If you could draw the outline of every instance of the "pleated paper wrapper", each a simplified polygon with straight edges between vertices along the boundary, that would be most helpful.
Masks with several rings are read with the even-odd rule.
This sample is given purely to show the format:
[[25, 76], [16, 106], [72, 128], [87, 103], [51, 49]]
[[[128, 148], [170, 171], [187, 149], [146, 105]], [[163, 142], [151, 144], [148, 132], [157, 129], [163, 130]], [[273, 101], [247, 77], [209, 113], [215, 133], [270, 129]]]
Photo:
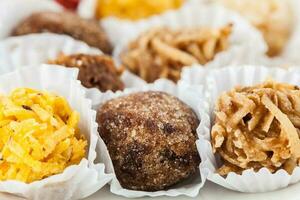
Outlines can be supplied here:
[[[122, 92], [111, 93], [113, 92], [99, 93], [94, 93], [89, 96], [93, 103], [93, 107], [96, 111], [103, 104], [107, 101], [114, 98], [130, 94], [131, 93], [142, 91], [162, 91], [168, 93], [177, 97], [192, 108], [199, 118], [200, 117], [200, 113], [204, 111], [202, 91], [203, 88], [200, 86], [191, 86], [182, 82], [177, 85], [167, 80], [161, 79], [154, 83], [135, 88], [126, 89]], [[204, 184], [206, 179], [205, 174], [197, 174], [197, 175], [167, 190], [153, 192], [149, 192], [129, 190], [121, 187], [119, 182], [115, 176], [111, 183], [110, 188], [111, 192], [115, 194], [130, 198], [144, 197], [173, 196], [183, 195], [187, 196], [194, 197], [198, 194], [200, 189]], [[97, 151], [102, 159], [101, 162], [105, 163], [107, 167], [108, 173], [114, 173], [112, 162], [104, 142], [100, 137], [99, 140], [102, 141], [98, 144]], [[199, 127], [202, 126], [202, 118], [200, 123]]]
[[92, 108], [91, 101], [85, 97], [85, 90], [76, 79], [79, 70], [73, 69], [69, 69], [56, 66], [41, 65], [37, 67], [28, 67], [6, 74], [0, 76], [0, 93], [7, 94], [14, 89], [20, 87], [26, 87], [53, 92], [66, 98], [72, 108], [80, 113], [80, 117], [79, 128], [81, 133], [84, 134], [88, 141], [88, 152], [86, 157], [77, 165], [68, 166], [61, 174], [54, 175], [44, 179], [30, 183], [25, 183], [17, 181], [0, 181], [0, 191], [5, 192], [29, 199], [46, 200], [60, 199], [61, 200], [78, 199], [86, 197], [92, 194], [101, 188], [112, 179], [112, 174], [105, 173], [105, 167], [103, 163], [94, 163], [96, 156], [96, 147], [98, 139], [97, 124], [95, 120], [96, 116], [96, 112]]
[[281, 58], [282, 56], [283, 61], [281, 62], [281, 66], [287, 66], [300, 65], [299, 49], [300, 47], [300, 1], [298, 0], [289, 0], [291, 1], [292, 9], [294, 16], [294, 28], [291, 37], [286, 46], [283, 52]]

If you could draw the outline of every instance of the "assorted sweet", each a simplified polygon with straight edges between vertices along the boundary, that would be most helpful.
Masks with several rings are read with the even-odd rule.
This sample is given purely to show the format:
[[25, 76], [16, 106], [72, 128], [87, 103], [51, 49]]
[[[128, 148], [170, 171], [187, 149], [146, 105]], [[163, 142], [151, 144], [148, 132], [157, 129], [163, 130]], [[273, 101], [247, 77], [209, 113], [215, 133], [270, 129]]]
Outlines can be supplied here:
[[152, 15], [159, 14], [165, 11], [178, 8], [183, 4], [184, 0], [142, 0], [142, 4], [140, 0], [97, 0], [96, 16], [98, 19], [106, 17], [113, 16], [123, 19], [127, 19], [136, 20], [148, 17]]
[[290, 37], [293, 27], [294, 17], [292, 11], [290, 7], [289, 1], [283, 0], [227, 0], [216, 0], [229, 8], [234, 10], [238, 12], [248, 20], [256, 27], [261, 31], [269, 47], [268, 54], [270, 56], [275, 56], [281, 53], [287, 42]]
[[117, 178], [122, 186], [122, 187], [134, 190], [153, 191], [166, 189], [188, 178], [196, 173], [200, 161], [195, 142], [197, 138], [196, 129], [199, 125], [199, 121], [196, 115], [190, 107], [175, 97], [163, 92], [148, 91], [135, 93], [125, 96], [116, 98], [108, 101], [98, 108], [97, 121], [99, 125], [99, 133], [106, 144], [112, 160]]
[[232, 31], [232, 25], [227, 25], [221, 28], [209, 28], [205, 27], [199, 28], [188, 28], [177, 30], [164, 27], [154, 28], [142, 34], [135, 40], [130, 43], [127, 48], [122, 52], [121, 57], [122, 62], [125, 67], [148, 82], [153, 82], [157, 79], [162, 78], [166, 78], [176, 82], [180, 79], [181, 70], [185, 66], [189, 66], [195, 64], [205, 64], [214, 59], [217, 54], [225, 50], [229, 47], [229, 38]]
[[120, 77], [124, 69], [117, 69], [113, 61], [110, 57], [103, 55], [76, 54], [70, 55], [65, 55], [61, 54], [57, 59], [48, 61], [50, 64], [54, 64], [61, 65], [68, 67], [74, 67], [79, 68], [79, 72], [78, 79], [81, 81], [82, 85], [88, 88], [97, 88], [101, 91], [104, 92], [109, 90], [113, 91], [122, 90], [124, 89], [124, 84]]
[[264, 83], [249, 87], [237, 87], [231, 91], [225, 92], [218, 98], [215, 110], [215, 122], [212, 128], [211, 135], [212, 144], [214, 152], [220, 155], [224, 163], [218, 170], [218, 174], [225, 175], [231, 172], [241, 174], [243, 170], [250, 169], [258, 170], [264, 167], [275, 173], [278, 169], [283, 169], [291, 174], [294, 168], [300, 164], [300, 142], [299, 138], [300, 124], [300, 91], [297, 86], [271, 81], [266, 81]]
[[112, 50], [112, 47], [110, 43], [106, 34], [102, 28], [97, 22], [98, 21], [88, 20], [81, 18], [77, 15], [67, 11], [63, 12], [37, 12], [26, 18], [22, 22], [18, 24], [12, 32], [12, 36], [26, 35], [27, 34], [34, 33], [49, 32], [68, 35], [78, 40], [81, 40], [91, 46], [98, 48], [104, 52], [104, 53], [111, 54]]
[[[200, 121], [192, 108], [178, 98], [165, 92], [148, 91], [129, 94], [106, 101], [98, 107], [96, 120], [99, 126], [98, 131], [108, 150], [118, 180], [123, 188], [140, 191], [152, 191], [167, 190], [199, 173], [199, 165], [201, 161], [196, 145], [197, 131]], [[218, 97], [214, 111], [215, 117], [210, 133], [213, 152], [221, 162], [216, 172], [224, 178], [230, 173], [242, 174], [246, 169], [252, 169], [256, 172], [265, 167], [273, 174], [282, 169], [291, 175], [300, 162], [300, 88], [294, 85], [268, 80], [260, 84], [245, 87], [239, 86], [224, 92]], [[73, 110], [65, 98], [50, 92], [26, 88], [17, 88], [8, 95], [0, 94], [0, 181], [14, 180], [30, 183], [61, 173], [69, 166], [79, 164], [87, 152], [88, 141], [80, 131], [78, 125], [80, 116], [77, 111]], [[56, 59], [46, 61], [50, 64], [79, 68], [78, 78], [85, 88], [96, 88], [103, 92], [110, 91], [115, 92], [126, 89], [121, 74], [126, 69], [150, 83], [164, 77], [176, 83], [181, 79], [181, 72], [184, 67], [196, 64], [205, 65], [214, 60], [221, 53], [230, 48], [233, 25], [228, 24], [218, 28], [208, 27], [183, 27], [176, 29], [165, 27], [153, 27], [142, 33], [134, 40], [125, 45], [119, 56], [122, 67], [117, 67], [111, 57], [105, 55], [87, 54], [81, 53], [68, 55], [60, 54]], [[291, 11], [291, 6], [288, 1], [278, 0], [210, 0], [238, 12], [261, 32], [269, 48], [267, 54], [272, 57], [280, 55], [291, 36], [294, 26], [295, 17]], [[11, 32], [11, 36], [48, 32], [68, 35], [102, 51], [106, 54], [112, 54], [113, 48], [99, 21], [84, 19], [70, 11], [57, 12], [46, 11], [34, 13], [21, 21]], [[130, 20], [138, 20], [179, 8], [187, 1], [183, 0], [95, 0], [95, 18], [100, 19], [111, 17]], [[79, 0], [55, 0], [66, 8], [75, 11], [79, 4]]]
[[85, 157], [87, 142], [78, 129], [79, 113], [71, 108], [67, 101], [62, 97], [45, 91], [41, 91], [27, 88], [17, 88], [8, 95], [0, 95], [0, 146], [1, 156], [0, 165], [0, 181], [11, 180], [16, 180], [29, 183], [60, 173], [67, 167], [71, 165], [77, 164]]

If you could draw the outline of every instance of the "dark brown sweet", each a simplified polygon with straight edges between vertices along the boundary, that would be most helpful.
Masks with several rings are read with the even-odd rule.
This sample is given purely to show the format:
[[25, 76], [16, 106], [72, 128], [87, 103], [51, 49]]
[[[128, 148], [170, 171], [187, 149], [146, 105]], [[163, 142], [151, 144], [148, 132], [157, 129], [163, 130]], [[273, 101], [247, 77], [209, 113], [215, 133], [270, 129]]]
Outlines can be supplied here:
[[135, 93], [127, 96], [114, 99], [107, 102], [99, 108], [97, 115], [97, 121], [99, 125], [99, 132], [107, 146], [112, 159], [116, 175], [122, 187], [135, 190], [152, 191], [163, 190], [191, 176], [197, 171], [200, 160], [196, 147], [195, 142], [197, 138], [196, 131], [199, 121], [192, 109], [175, 97], [163, 92], [156, 92], [151, 91]]
[[101, 49], [104, 53], [111, 54], [112, 48], [107, 36], [103, 29], [97, 21], [89, 20], [81, 18], [77, 15], [70, 12], [64, 12], [60, 13], [56, 12], [39, 12], [33, 14], [20, 23], [12, 32], [12, 36], [24, 35], [32, 33], [50, 32], [60, 34], [65, 34], [70, 36], [78, 40], [84, 41], [86, 43], [91, 46]]
[[49, 61], [50, 64], [54, 64], [61, 65], [68, 67], [75, 67], [79, 68], [79, 74], [78, 78], [86, 88], [92, 88], [94, 87], [97, 88], [103, 92], [110, 90], [115, 91], [124, 89], [124, 83], [121, 81], [120, 76], [123, 70], [118, 70], [115, 66], [113, 61], [110, 57], [103, 55], [97, 55], [79, 54], [69, 55], [70, 56], [61, 55], [55, 60]]

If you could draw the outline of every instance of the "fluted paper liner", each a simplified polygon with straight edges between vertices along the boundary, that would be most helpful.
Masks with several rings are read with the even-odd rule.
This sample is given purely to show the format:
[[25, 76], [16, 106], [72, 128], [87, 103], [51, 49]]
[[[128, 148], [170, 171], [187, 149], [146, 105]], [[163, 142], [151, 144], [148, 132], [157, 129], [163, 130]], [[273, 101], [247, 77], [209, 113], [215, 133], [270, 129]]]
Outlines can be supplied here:
[[36, 12], [45, 11], [50, 11], [59, 12], [63, 10], [63, 8], [58, 4], [54, 1], [27, 0], [25, 1], [23, 0], [1, 0], [0, 3], [0, 40], [5, 38], [9, 36], [14, 28], [23, 20], [27, 17]]
[[84, 18], [94, 18], [96, 14], [97, 0], [81, 0], [78, 6], [77, 11], [80, 16]]
[[100, 50], [90, 47], [86, 43], [76, 40], [71, 37], [64, 35], [59, 35], [51, 33], [43, 33], [39, 34], [32, 34], [21, 36], [8, 38], [0, 42], [0, 74], [1, 74], [13, 71], [21, 67], [28, 66], [38, 65], [44, 63], [46, 63], [50, 60], [56, 59], [60, 54], [68, 55], [77, 53], [96, 54], [103, 54]]
[[20, 196], [28, 199], [45, 200], [61, 199], [61, 200], [85, 198], [95, 192], [111, 180], [112, 175], [104, 172], [105, 167], [103, 163], [94, 163], [96, 157], [96, 153], [95, 149], [97, 144], [98, 135], [97, 131], [96, 112], [92, 110], [91, 101], [85, 97], [85, 91], [80, 82], [76, 80], [78, 72], [76, 69], [69, 69], [56, 66], [41, 65], [43, 66], [25, 68], [6, 74], [0, 76], [0, 93], [7, 94], [14, 89], [20, 87], [26, 87], [53, 92], [66, 98], [72, 108], [79, 112], [80, 116], [79, 128], [82, 134], [84, 134], [88, 141], [88, 149], [87, 156], [77, 165], [68, 166], [61, 174], [54, 175], [44, 179], [27, 184], [19, 181], [0, 181], [0, 192], [5, 192]]
[[[142, 91], [163, 91], [175, 96], [180, 99], [192, 108], [199, 118], [201, 112], [204, 112], [204, 103], [202, 93], [202, 86], [191, 86], [187, 84], [183, 83], [179, 83], [176, 85], [170, 81], [161, 79], [152, 84], [145, 85], [138, 88], [125, 89], [125, 91], [121, 92], [111, 93], [113, 92], [99, 93], [94, 93], [89, 96], [93, 103], [93, 108], [96, 110], [104, 103], [109, 100], [114, 98], [132, 93]], [[158, 191], [154, 192], [149, 192], [129, 190], [121, 187], [115, 175], [111, 183], [110, 189], [112, 193], [126, 197], [131, 198], [142, 197], [147, 196], [152, 197], [163, 196], [173, 196], [184, 195], [194, 197], [198, 194], [200, 189], [204, 184], [206, 179], [205, 174], [197, 175], [167, 190]], [[108, 173], [114, 173], [113, 165], [110, 157], [106, 147], [102, 139], [99, 137], [100, 142], [99, 142], [97, 147], [97, 151], [102, 159], [100, 160], [106, 165]], [[202, 119], [200, 117], [200, 123], [199, 127], [203, 126]]]
[[[200, 165], [200, 171], [208, 176], [208, 180], [209, 180], [217, 184], [232, 190], [243, 192], [264, 192], [271, 191], [286, 187], [291, 184], [298, 182], [300, 179], [300, 167], [296, 167], [291, 176], [285, 170], [281, 169], [272, 174], [267, 168], [263, 168], [256, 172], [250, 169], [246, 170], [240, 175], [232, 172], [227, 175], [227, 177], [223, 177], [216, 173], [217, 168], [221, 166], [221, 161], [213, 153], [210, 136], [210, 130], [214, 119], [213, 108], [215, 103], [220, 94], [225, 91], [229, 91], [236, 86], [251, 86], [262, 82], [269, 78], [271, 78], [276, 81], [296, 85], [300, 85], [300, 68], [291, 68], [287, 69], [277, 68], [269, 68], [261, 66], [231, 66], [233, 67], [228, 67], [217, 70], [204, 70], [198, 71], [198, 76], [206, 76], [206, 99], [209, 104], [211, 109], [207, 113], [203, 113], [202, 120], [205, 120], [205, 125], [199, 130], [200, 138], [197, 142], [198, 149], [201, 149], [200, 154], [202, 161]], [[194, 68], [194, 73], [197, 73]]]
[[281, 65], [289, 65], [287, 66], [296, 65], [300, 65], [299, 49], [300, 47], [300, 1], [298, 0], [289, 0], [291, 3], [291, 5], [294, 17], [294, 28], [291, 37], [286, 45], [286, 46], [283, 51], [282, 56], [281, 56], [283, 60], [281, 63]]
[[[100, 50], [89, 46], [85, 43], [74, 39], [71, 37], [65, 35], [61, 35], [50, 33], [43, 33], [39, 34], [33, 34], [22, 36], [8, 38], [0, 42], [0, 74], [10, 72], [19, 68], [28, 66], [39, 65], [56, 58], [62, 53], [66, 55], [82, 53], [87, 54], [103, 54]], [[121, 78], [125, 85], [125, 87], [133, 87], [138, 86], [145, 83], [143, 80], [129, 72], [125, 71], [122, 75]], [[95, 89], [87, 89], [88, 94], [92, 90], [97, 90]]]

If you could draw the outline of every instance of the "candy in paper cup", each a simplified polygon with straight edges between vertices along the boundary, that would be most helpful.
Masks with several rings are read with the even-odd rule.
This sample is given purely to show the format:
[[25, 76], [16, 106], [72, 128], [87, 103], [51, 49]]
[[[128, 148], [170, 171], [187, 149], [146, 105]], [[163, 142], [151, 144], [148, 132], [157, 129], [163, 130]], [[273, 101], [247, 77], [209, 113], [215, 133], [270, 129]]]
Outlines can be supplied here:
[[300, 1], [296, 0], [286, 0], [290, 2], [291, 7], [291, 11], [293, 15], [293, 27], [292, 32], [289, 39], [285, 45], [280, 55], [271, 58], [265, 55], [264, 55], [258, 59], [260, 59], [258, 63], [264, 65], [274, 67], [274, 66], [279, 67], [288, 68], [286, 67], [291, 67], [296, 65], [300, 65], [300, 59], [298, 55], [298, 50], [300, 46]]
[[72, 108], [80, 113], [80, 117], [79, 128], [88, 141], [88, 152], [86, 157], [77, 165], [68, 166], [61, 174], [54, 175], [44, 179], [27, 184], [19, 181], [0, 181], [0, 191], [9, 193], [29, 199], [60, 199], [64, 200], [71, 199], [78, 199], [86, 197], [95, 192], [111, 180], [112, 175], [104, 172], [105, 168], [103, 163], [95, 163], [96, 153], [96, 148], [98, 136], [96, 118], [96, 112], [92, 110], [91, 101], [85, 97], [85, 90], [76, 79], [79, 70], [45, 65], [36, 67], [29, 67], [17, 70], [13, 72], [6, 74], [0, 76], [0, 93], [7, 94], [14, 89], [20, 87], [26, 87], [53, 92], [66, 98]]
[[[263, 54], [257, 58], [256, 63], [247, 63], [254, 65], [254, 64], [258, 64], [266, 66], [275, 67], [273, 66], [280, 67], [285, 67], [283, 68], [289, 67], [300, 64], [300, 59], [298, 55], [298, 50], [300, 46], [300, 1], [298, 0], [285, 0], [290, 3], [291, 10], [293, 19], [293, 23], [290, 25], [294, 27], [292, 28], [292, 32], [289, 39], [285, 45], [280, 55], [274, 57], [270, 57], [266, 55], [267, 51], [263, 56]], [[222, 4], [215, 0], [199, 0], [200, 2], [204, 4], [209, 4], [216, 3], [220, 5]], [[276, 20], [281, 18], [284, 13], [277, 13], [277, 16], [273, 15], [273, 16]], [[271, 19], [268, 23], [272, 23]], [[236, 12], [233, 9], [232, 12]], [[239, 17], [243, 18], [245, 17], [241, 16]]]
[[54, 1], [27, 0], [26, 1], [22, 0], [10, 0], [6, 1], [4, 0], [5, 1], [0, 1], [0, 11], [1, 9], [0, 16], [0, 40], [9, 36], [14, 28], [24, 19], [32, 14], [36, 12], [45, 11], [50, 11], [59, 12], [63, 10], [63, 8]]
[[[61, 35], [50, 33], [42, 33], [38, 34], [32, 34], [21, 36], [7, 38], [7, 39], [0, 41], [0, 75], [17, 69], [21, 67], [31, 66], [35, 65], [36, 66], [41, 64], [46, 63], [50, 60], [56, 59], [60, 54], [68, 55], [81, 53], [88, 54], [104, 54], [99, 50], [89, 46], [85, 43], [81, 41], [76, 40], [69, 36], [65, 35]], [[145, 83], [144, 81], [131, 73], [125, 70], [121, 77], [126, 87], [131, 87], [138, 86]], [[97, 89], [88, 89], [87, 93], [91, 90], [99, 90]]]
[[[208, 113], [202, 113], [205, 115], [200, 117], [211, 121], [211, 123], [207, 123], [205, 128], [201, 131], [199, 140], [197, 142], [198, 148], [202, 147], [202, 151], [199, 151], [201, 157], [200, 172], [207, 174], [209, 180], [217, 184], [232, 190], [243, 192], [264, 192], [271, 191], [286, 187], [291, 184], [298, 182], [300, 179], [300, 167], [296, 167], [290, 176], [285, 170], [281, 169], [272, 174], [267, 168], [263, 168], [256, 172], [251, 169], [245, 170], [241, 175], [231, 172], [225, 177], [219, 175], [216, 171], [221, 165], [220, 159], [215, 155], [213, 153], [210, 134], [210, 127], [214, 117], [212, 108]], [[261, 66], [233, 66], [215, 70], [210, 70], [207, 76], [207, 86], [206, 93], [208, 93], [209, 98], [207, 98], [207, 102], [213, 106], [222, 92], [228, 91], [237, 86], [249, 86], [261, 83], [267, 79], [271, 78], [276, 81], [296, 85], [300, 85], [300, 68], [294, 68], [285, 69], [279, 68], [269, 68]]]
[[[199, 118], [200, 119], [200, 123], [199, 127], [202, 127], [204, 122], [200, 116], [203, 111], [204, 113], [205, 107], [202, 95], [203, 87], [201, 86], [191, 86], [187, 84], [183, 83], [179, 83], [176, 85], [170, 81], [161, 79], [154, 83], [145, 85], [138, 88], [134, 88], [126, 89], [121, 92], [112, 93], [112, 92], [90, 94], [89, 98], [93, 101], [93, 107], [96, 111], [102, 104], [111, 99], [130, 94], [131, 93], [142, 91], [162, 91], [168, 93], [177, 97], [192, 108]], [[119, 182], [115, 175], [111, 183], [110, 189], [112, 193], [123, 196], [128, 198], [132, 198], [148, 196], [150, 197], [165, 196], [173, 196], [184, 195], [194, 197], [199, 193], [200, 188], [204, 185], [206, 178], [205, 174], [200, 173], [195, 176], [176, 185], [167, 190], [152, 192], [139, 191], [129, 190], [122, 187]], [[100, 154], [101, 162], [105, 163], [108, 173], [114, 173], [113, 165], [105, 144], [99, 136], [100, 143], [99, 141], [97, 148], [97, 153]]]
[[124, 22], [120, 24], [119, 22], [113, 19], [108, 19], [102, 22], [109, 36], [115, 40], [113, 43], [118, 44], [114, 52], [114, 58], [120, 63], [120, 56], [121, 52], [126, 51], [127, 45], [142, 33], [152, 28], [164, 26], [176, 29], [187, 27], [206, 27], [219, 28], [229, 24], [233, 24], [233, 31], [229, 38], [229, 45], [228, 49], [217, 54], [213, 60], [204, 65], [205, 67], [214, 68], [218, 68], [232, 64], [257, 64], [257, 57], [263, 54], [267, 48], [261, 34], [246, 21], [232, 12], [225, 9], [221, 6], [215, 5], [208, 5], [197, 3], [190, 3], [178, 10], [167, 12], [164, 14], [135, 22]]
[[265, 55], [261, 57], [259, 64], [265, 65], [273, 67], [274, 66], [287, 68], [285, 67], [291, 67], [296, 65], [300, 65], [300, 59], [298, 54], [300, 46], [300, 1], [298, 0], [286, 0], [290, 2], [291, 7], [291, 11], [293, 15], [293, 22], [292, 26], [293, 26], [292, 32], [289, 39], [285, 45], [283, 49], [281, 54], [277, 56], [271, 58]]

